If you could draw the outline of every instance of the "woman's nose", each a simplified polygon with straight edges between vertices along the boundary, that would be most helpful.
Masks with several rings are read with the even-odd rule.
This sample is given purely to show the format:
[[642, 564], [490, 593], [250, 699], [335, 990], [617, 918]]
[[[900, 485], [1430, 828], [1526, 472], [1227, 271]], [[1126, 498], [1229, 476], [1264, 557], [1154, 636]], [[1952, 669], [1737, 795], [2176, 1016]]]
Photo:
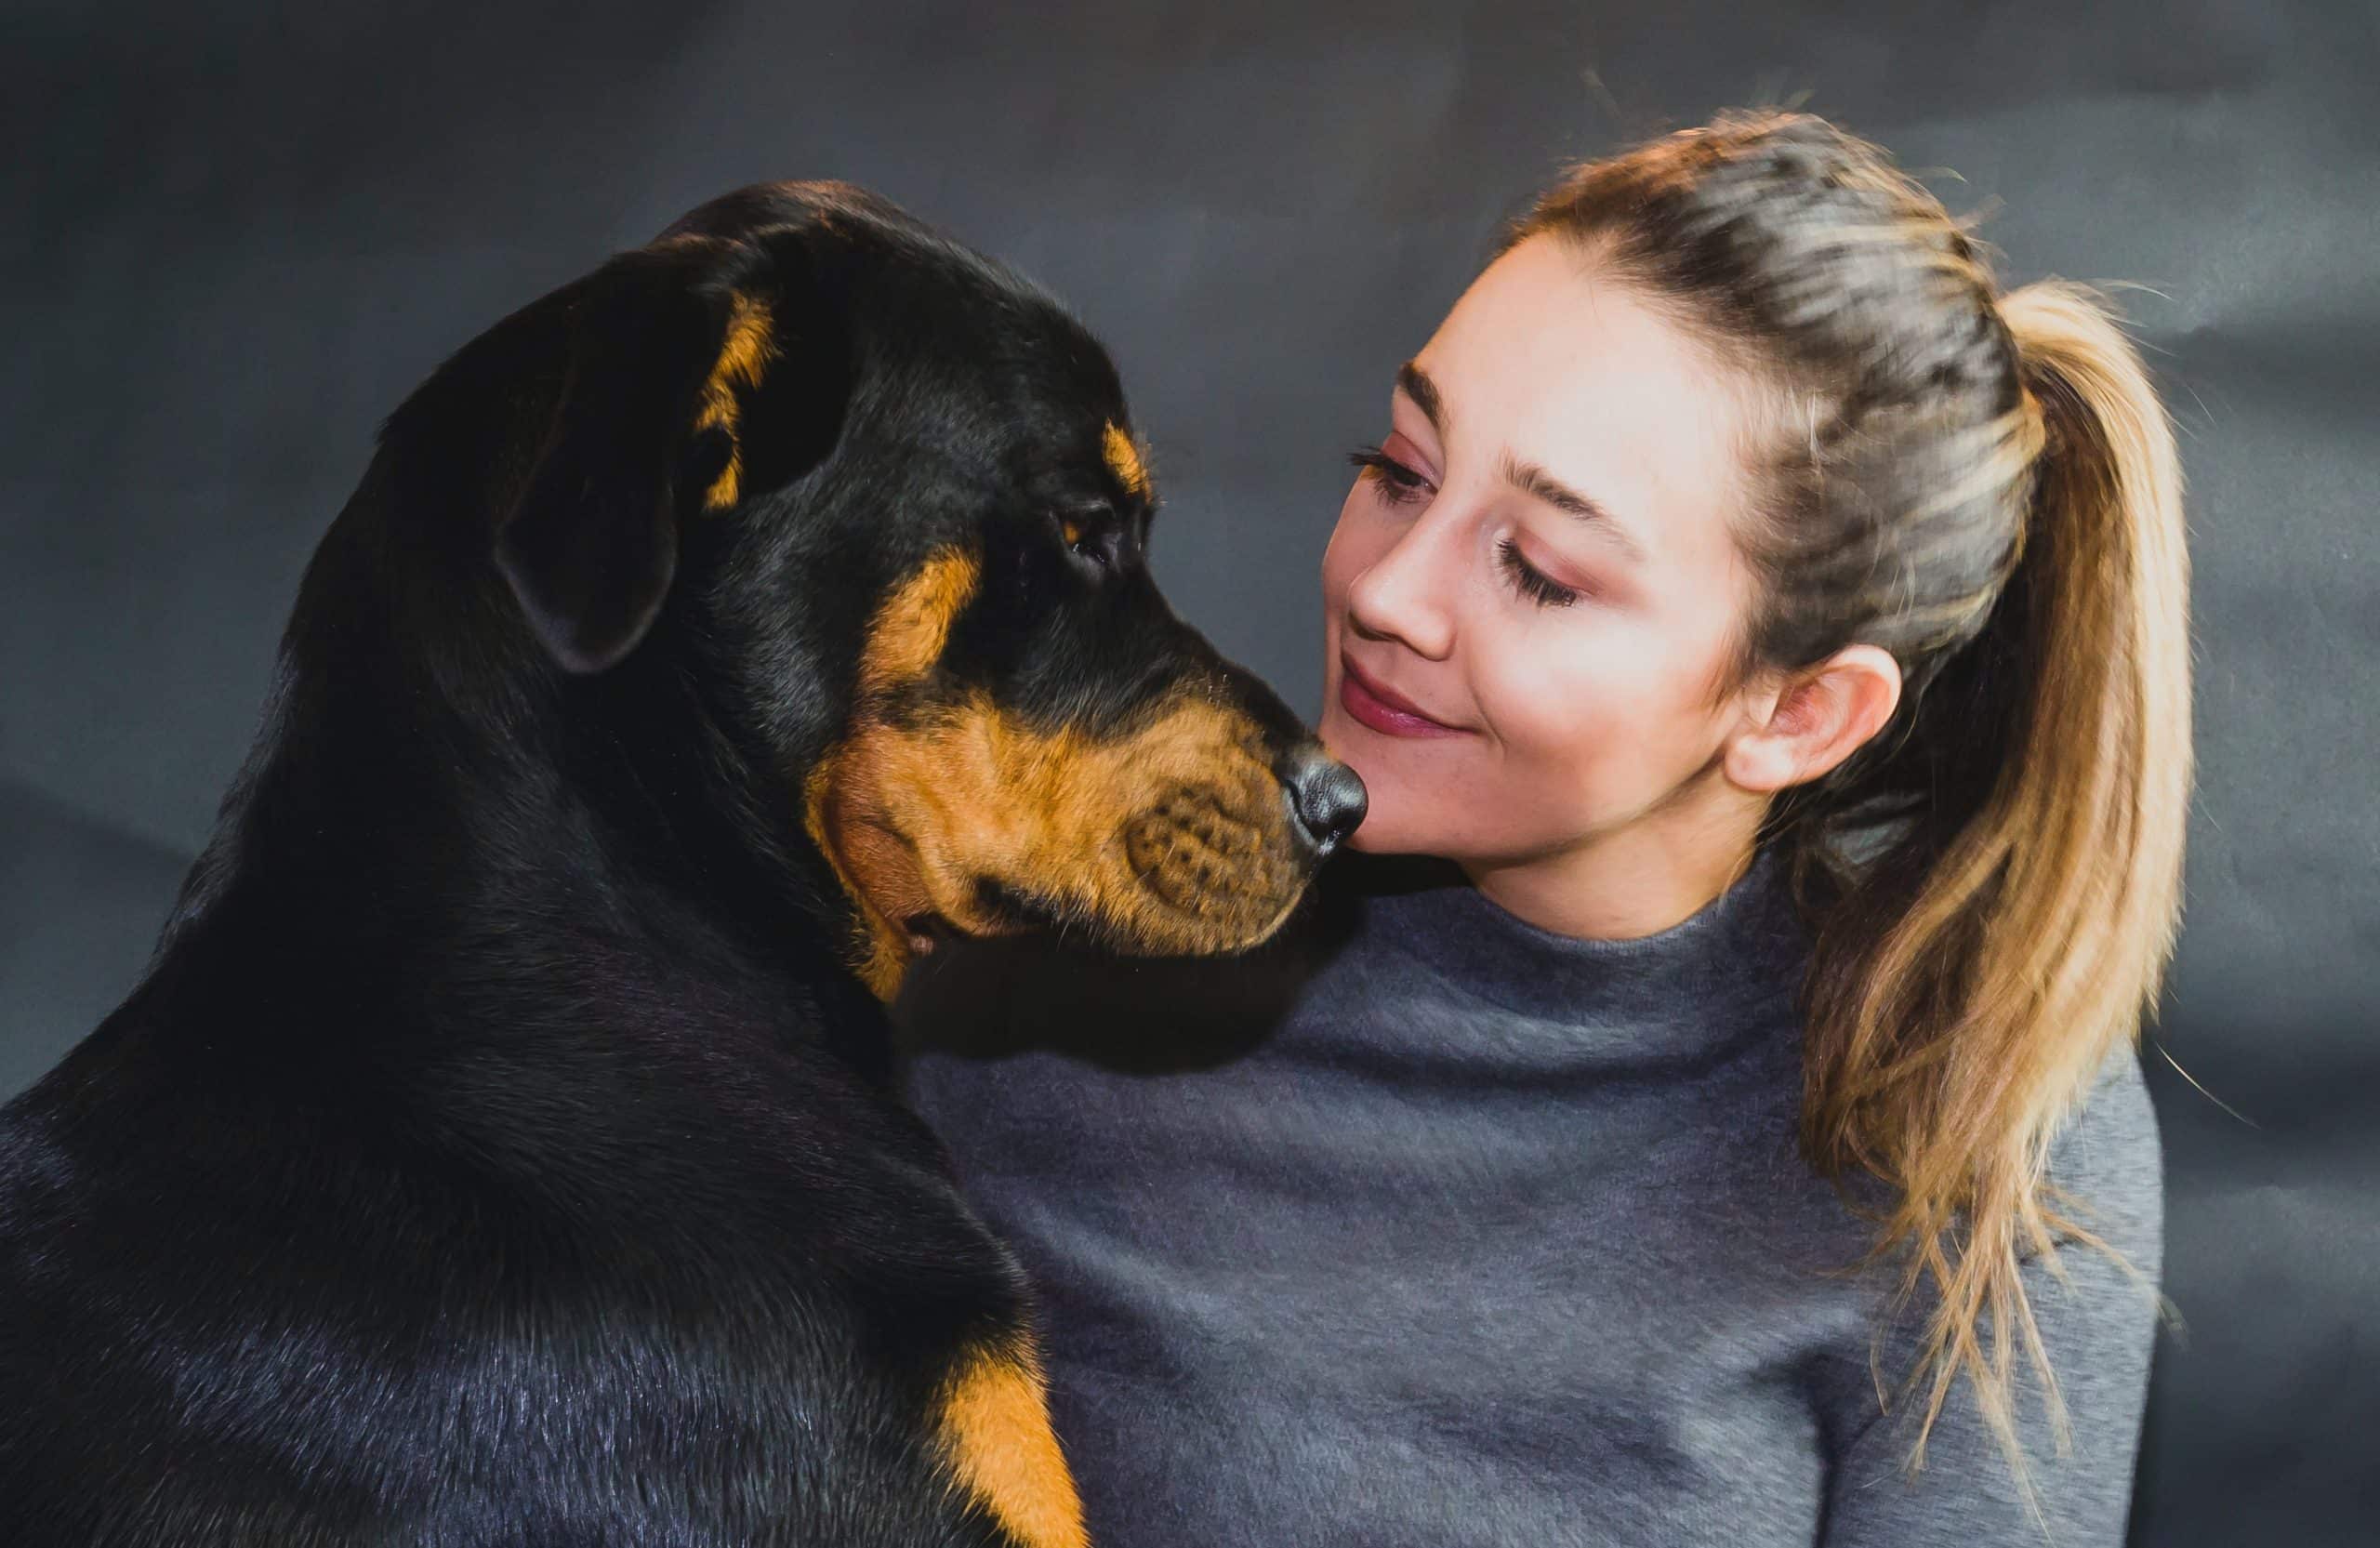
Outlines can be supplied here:
[[1455, 577], [1446, 549], [1445, 523], [1434, 523], [1426, 513], [1405, 528], [1395, 542], [1351, 583], [1348, 593], [1349, 620], [1357, 632], [1368, 638], [1396, 641], [1428, 659], [1444, 659], [1451, 651], [1454, 635], [1452, 600]]

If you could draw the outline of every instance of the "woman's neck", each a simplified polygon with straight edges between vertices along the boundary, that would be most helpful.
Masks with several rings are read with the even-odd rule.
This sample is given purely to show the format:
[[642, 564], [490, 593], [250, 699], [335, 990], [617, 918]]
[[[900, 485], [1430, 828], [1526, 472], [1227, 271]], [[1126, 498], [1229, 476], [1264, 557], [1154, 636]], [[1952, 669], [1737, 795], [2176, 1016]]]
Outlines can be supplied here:
[[1757, 821], [1720, 820], [1705, 812], [1690, 821], [1664, 821], [1652, 816], [1547, 853], [1513, 861], [1462, 861], [1461, 867], [1478, 891], [1507, 912], [1542, 930], [1583, 939], [1627, 940], [1656, 934], [1689, 919], [1727, 890], [1748, 868], [1753, 857]]

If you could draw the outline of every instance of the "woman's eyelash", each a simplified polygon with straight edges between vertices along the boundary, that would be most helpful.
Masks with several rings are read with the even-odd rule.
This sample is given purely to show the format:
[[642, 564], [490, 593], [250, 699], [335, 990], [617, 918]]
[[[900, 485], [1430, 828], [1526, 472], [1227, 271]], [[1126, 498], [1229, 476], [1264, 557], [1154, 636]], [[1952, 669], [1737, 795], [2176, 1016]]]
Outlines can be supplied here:
[[1552, 607], [1568, 606], [1580, 599], [1581, 592], [1555, 582], [1528, 563], [1519, 551], [1514, 538], [1507, 536], [1499, 540], [1496, 550], [1502, 566], [1519, 591], [1540, 605]]
[[[1351, 453], [1349, 460], [1365, 476], [1373, 480], [1383, 498], [1394, 504], [1405, 504], [1421, 497], [1429, 483], [1421, 474], [1391, 457], [1378, 445], [1366, 445]], [[1564, 608], [1579, 601], [1583, 592], [1554, 581], [1531, 565], [1519, 551], [1514, 539], [1508, 536], [1496, 544], [1500, 563], [1514, 585], [1525, 596], [1540, 606]]]
[[1418, 497], [1427, 486], [1427, 481], [1418, 472], [1389, 456], [1378, 445], [1368, 445], [1350, 453], [1350, 461], [1365, 475], [1374, 481], [1382, 496], [1393, 503], [1402, 504]]

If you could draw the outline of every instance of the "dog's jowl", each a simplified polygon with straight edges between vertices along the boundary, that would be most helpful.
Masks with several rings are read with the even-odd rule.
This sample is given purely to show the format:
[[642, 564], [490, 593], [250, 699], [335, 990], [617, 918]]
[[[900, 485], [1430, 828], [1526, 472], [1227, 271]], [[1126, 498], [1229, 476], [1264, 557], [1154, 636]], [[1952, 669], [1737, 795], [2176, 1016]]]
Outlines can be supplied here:
[[262, 730], [140, 985], [55, 1071], [0, 1115], [0, 1542], [34, 1545], [1074, 1544], [1084, 1536], [1060, 1447], [1049, 1429], [1020, 1274], [958, 1198], [935, 1143], [889, 1092], [883, 999], [938, 938], [1057, 926], [1126, 952], [1222, 953], [1263, 941], [1296, 906], [1320, 858], [1362, 817], [1363, 793], [1274, 696], [1172, 616], [1145, 567], [1154, 490], [1112, 365], [1081, 326], [1023, 281], [847, 185], [780, 184], [734, 193], [500, 323], [449, 359], [385, 424], [377, 455], [305, 573]]

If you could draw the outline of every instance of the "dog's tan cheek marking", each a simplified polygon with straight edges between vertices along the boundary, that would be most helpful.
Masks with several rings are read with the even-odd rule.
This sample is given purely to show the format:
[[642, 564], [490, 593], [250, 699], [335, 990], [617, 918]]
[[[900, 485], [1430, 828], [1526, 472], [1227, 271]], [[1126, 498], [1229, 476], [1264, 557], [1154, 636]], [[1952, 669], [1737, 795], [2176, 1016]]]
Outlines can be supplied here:
[[981, 1347], [968, 1352], [945, 1386], [940, 1405], [940, 1436], [946, 1463], [959, 1483], [972, 1492], [1015, 1538], [1031, 1548], [1087, 1548], [1088, 1539], [1078, 1493], [1049, 1419], [1042, 1374], [1030, 1343], [1021, 1339], [1008, 1347]]
[[897, 906], [891, 894], [906, 891], [889, 879], [914, 872], [914, 864], [902, 865], [900, 839], [865, 809], [866, 793], [872, 785], [864, 748], [845, 748], [835, 750], [811, 772], [805, 789], [805, 828], [835, 873], [838, 883], [854, 905], [853, 936], [850, 955], [855, 971], [873, 995], [889, 1003], [897, 993], [909, 954], [897, 923], [887, 909]]
[[980, 565], [974, 556], [956, 548], [937, 550], [879, 606], [868, 630], [857, 684], [864, 701], [924, 677], [940, 658], [955, 620], [972, 598], [980, 578]]
[[[911, 953], [900, 922], [929, 908], [980, 934], [998, 927], [975, 914], [972, 889], [979, 875], [1038, 881], [1081, 898], [1077, 872], [1100, 878], [1101, 833], [1096, 807], [1104, 786], [1082, 775], [1092, 766], [1078, 733], [1033, 731], [977, 693], [914, 725], [865, 725], [813, 775], [808, 815], [813, 835], [864, 916], [854, 957], [862, 977], [881, 999], [895, 994]], [[1111, 862], [1103, 888], [1130, 899], [1131, 876]], [[1112, 795], [1104, 812], [1108, 828], [1118, 820]]]
[[1101, 742], [1072, 729], [1037, 730], [978, 695], [902, 739], [879, 766], [887, 820], [913, 842], [922, 888], [944, 915], [979, 931], [988, 926], [967, 916], [974, 877], [989, 876], [1030, 884], [1073, 907], [1088, 909], [1152, 948], [1198, 950], [1250, 944], [1281, 910], [1266, 903], [1275, 893], [1291, 899], [1296, 878], [1285, 849], [1225, 825], [1222, 849], [1185, 851], [1183, 862], [1220, 866], [1210, 902], [1192, 918], [1151, 890], [1135, 867], [1124, 829], [1167, 787], [1204, 790], [1258, 827], [1276, 819], [1277, 798], [1271, 771], [1250, 750], [1262, 734], [1240, 716], [1200, 700], [1183, 699], [1132, 736]]
[[1141, 453], [1128, 433], [1111, 420], [1104, 427], [1103, 437], [1103, 455], [1108, 466], [1122, 485], [1135, 496], [1145, 498], [1151, 487]]
[[739, 497], [742, 463], [739, 434], [740, 404], [737, 391], [758, 389], [766, 362], [775, 353], [772, 313], [766, 304], [740, 293], [734, 297], [731, 317], [721, 350], [703, 390], [694, 430], [723, 429], [729, 439], [729, 461], [706, 492], [705, 509], [715, 511], [734, 506]]
[[[1100, 741], [1070, 727], [1035, 728], [980, 692], [898, 727], [873, 717], [866, 707], [931, 669], [977, 578], [973, 562], [954, 552], [927, 564], [881, 608], [862, 661], [863, 711], [851, 735], [813, 770], [805, 800], [805, 825], [857, 907], [854, 967], [879, 999], [895, 995], [911, 956], [904, 921], [930, 911], [980, 934], [998, 926], [976, 915], [973, 887], [985, 876], [1033, 886], [1069, 908], [1087, 910], [1154, 950], [1236, 948], [1263, 938], [1294, 900], [1298, 877], [1282, 840], [1261, 838], [1264, 824], [1282, 822], [1273, 775], [1254, 751], [1262, 734], [1242, 716], [1200, 699], [1183, 697], [1129, 737]], [[1160, 822], [1155, 840], [1127, 840], [1124, 828], [1168, 786], [1206, 792], [1260, 832], [1208, 824], [1204, 839], [1183, 839]], [[1159, 895], [1139, 872], [1152, 864], [1198, 870]], [[1200, 902], [1186, 914], [1179, 901], [1187, 893]]]
[[974, 557], [956, 549], [937, 551], [879, 606], [866, 633], [859, 671], [853, 732], [813, 768], [804, 791], [804, 826], [856, 907], [855, 966], [871, 991], [888, 1002], [897, 991], [910, 955], [902, 921], [937, 906], [927, 888], [915, 845], [886, 805], [887, 794], [933, 775], [905, 754], [915, 735], [894, 731], [879, 721], [885, 695], [923, 677], [940, 657], [956, 619], [972, 595], [981, 572]]

